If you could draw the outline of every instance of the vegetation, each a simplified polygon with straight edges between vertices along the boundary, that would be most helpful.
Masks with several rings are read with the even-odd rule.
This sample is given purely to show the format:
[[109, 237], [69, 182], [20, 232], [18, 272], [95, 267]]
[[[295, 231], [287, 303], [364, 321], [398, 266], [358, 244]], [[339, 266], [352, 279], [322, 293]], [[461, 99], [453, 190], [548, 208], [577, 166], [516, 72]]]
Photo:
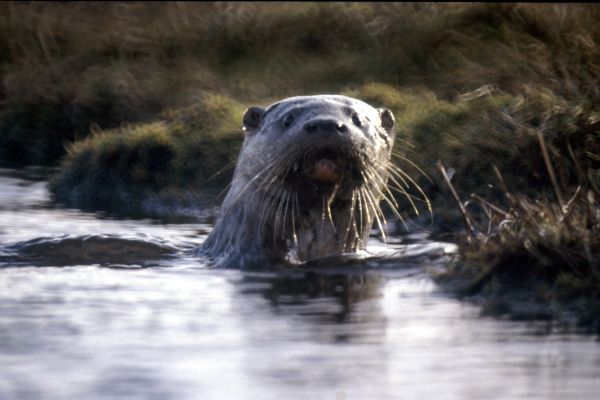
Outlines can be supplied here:
[[534, 318], [553, 319], [568, 323], [575, 323], [600, 334], [600, 217], [597, 191], [585, 190], [580, 187], [567, 206], [561, 209], [555, 203], [536, 201], [511, 194], [512, 206], [507, 212], [495, 211], [490, 206], [491, 224], [494, 233], [461, 244], [461, 259], [437, 277], [439, 282], [450, 285], [462, 295], [483, 297], [484, 310], [491, 315], [507, 315], [513, 318]]
[[[460, 258], [446, 270], [436, 276], [437, 280], [463, 295], [483, 298], [484, 310], [492, 315], [508, 315], [514, 318], [542, 318], [574, 323], [600, 334], [600, 205], [598, 201], [600, 194], [600, 178], [597, 160], [599, 142], [597, 124], [585, 126], [571, 135], [570, 140], [582, 140], [587, 144], [584, 155], [574, 151], [570, 141], [565, 142], [570, 155], [561, 155], [561, 150], [556, 143], [548, 145], [541, 130], [536, 131], [542, 156], [545, 162], [546, 170], [554, 190], [554, 197], [510, 192], [499, 170], [495, 169], [499, 188], [503, 193], [507, 209], [476, 194], [471, 195], [470, 201], [482, 209], [486, 217], [478, 224], [468, 208], [462, 207], [467, 234], [461, 238]], [[550, 156], [550, 149], [556, 156], [556, 163]]]
[[208, 208], [215, 204], [215, 194], [223, 189], [231, 180], [233, 168], [243, 138], [238, 127], [238, 120], [244, 109], [242, 105], [224, 96], [207, 94], [200, 102], [192, 107], [166, 113], [160, 122], [133, 125], [96, 133], [72, 145], [59, 173], [51, 182], [50, 188], [58, 202], [83, 208], [102, 209], [129, 214], [149, 214], [160, 215], [197, 213], [199, 208]]
[[160, 111], [193, 105], [208, 92], [226, 95], [242, 102], [257, 102], [301, 93], [336, 92], [371, 82], [382, 82], [397, 88], [426, 88], [442, 99], [453, 101], [488, 84], [510, 93], [545, 91], [575, 102], [597, 96], [597, 69], [598, 7], [594, 5], [445, 4], [249, 3], [89, 3], [71, 4], [4, 2], [0, 6], [0, 102], [0, 163], [4, 165], [55, 164], [63, 153], [63, 144], [89, 135], [91, 125], [106, 129], [117, 127], [123, 122], [152, 121]]
[[[600, 307], [598, 203], [600, 179], [600, 6], [592, 4], [268, 3], [30, 3], [3, 2], [0, 7], [0, 166], [63, 163], [50, 188], [59, 202], [80, 207], [118, 209], [133, 214], [170, 205], [183, 207], [208, 201], [227, 184], [242, 138], [239, 127], [244, 108], [296, 94], [344, 93], [393, 110], [397, 119], [397, 164], [415, 177], [432, 201], [434, 225], [430, 227], [427, 213], [413, 221], [441, 235], [463, 233], [460, 260], [439, 279], [464, 294], [485, 297], [490, 311], [519, 315], [516, 292], [521, 291], [524, 304], [539, 304], [528, 316], [556, 316], [574, 312], [580, 322], [597, 327]], [[451, 187], [464, 208], [457, 207]], [[444, 166], [447, 182], [437, 165]]]

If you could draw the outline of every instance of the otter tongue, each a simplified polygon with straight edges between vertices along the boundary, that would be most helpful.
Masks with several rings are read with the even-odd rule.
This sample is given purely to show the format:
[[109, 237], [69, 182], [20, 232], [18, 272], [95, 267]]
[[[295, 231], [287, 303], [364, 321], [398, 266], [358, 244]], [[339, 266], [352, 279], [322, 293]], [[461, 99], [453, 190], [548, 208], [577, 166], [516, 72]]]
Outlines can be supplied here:
[[308, 176], [312, 179], [317, 181], [329, 183], [334, 183], [338, 181], [340, 177], [340, 173], [338, 165], [333, 161], [329, 159], [324, 158], [319, 160], [315, 162]]

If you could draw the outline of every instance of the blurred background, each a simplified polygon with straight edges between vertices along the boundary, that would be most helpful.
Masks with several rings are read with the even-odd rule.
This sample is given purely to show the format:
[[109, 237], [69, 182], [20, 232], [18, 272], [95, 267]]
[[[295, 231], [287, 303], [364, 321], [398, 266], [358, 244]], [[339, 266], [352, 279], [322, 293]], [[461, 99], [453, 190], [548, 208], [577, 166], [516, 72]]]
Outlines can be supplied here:
[[452, 173], [459, 192], [489, 194], [489, 183], [495, 180], [493, 165], [501, 170], [510, 189], [521, 192], [553, 190], [545, 170], [536, 132], [544, 133], [561, 186], [574, 187], [583, 179], [598, 184], [598, 111], [600, 63], [600, 6], [593, 4], [351, 3], [243, 3], [229, 2], [109, 3], [1, 2], [0, 9], [0, 165], [8, 168], [29, 165], [62, 166], [50, 187], [57, 201], [72, 205], [95, 208], [133, 207], [149, 196], [184, 202], [198, 201], [197, 189], [223, 188], [231, 177], [232, 167], [241, 143], [241, 115], [247, 106], [268, 104], [286, 96], [325, 93], [347, 94], [393, 110], [397, 118], [398, 150], [430, 175], [429, 179], [401, 159], [397, 160], [422, 185], [444, 222], [449, 194], [434, 163], [439, 159]]

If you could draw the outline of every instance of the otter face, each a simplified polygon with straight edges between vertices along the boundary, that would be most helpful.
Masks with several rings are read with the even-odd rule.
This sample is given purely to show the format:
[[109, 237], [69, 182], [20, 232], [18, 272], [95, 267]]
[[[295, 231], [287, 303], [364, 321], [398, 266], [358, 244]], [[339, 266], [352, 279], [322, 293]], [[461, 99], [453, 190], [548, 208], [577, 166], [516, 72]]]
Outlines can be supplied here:
[[248, 177], [255, 176], [266, 168], [279, 170], [278, 180], [289, 189], [296, 189], [301, 203], [307, 207], [312, 200], [321, 206], [321, 196], [329, 195], [335, 190], [338, 198], [350, 199], [354, 189], [375, 177], [380, 177], [379, 181], [385, 181], [382, 172], [389, 161], [394, 139], [394, 116], [387, 108], [376, 109], [361, 101], [343, 96], [322, 95], [289, 98], [263, 109], [258, 107], [249, 108], [242, 119], [246, 138], [242, 154], [261, 154], [260, 159], [246, 160], [238, 165]]
[[320, 95], [287, 98], [266, 108], [252, 107], [245, 112], [243, 119], [245, 138], [237, 163], [231, 188], [222, 206], [221, 215], [205, 245], [206, 252], [213, 255], [228, 252], [241, 259], [262, 258], [300, 262], [364, 249], [374, 220], [382, 228], [383, 214], [379, 206], [380, 199], [384, 199], [393, 207], [387, 181], [392, 170], [390, 160], [394, 139], [394, 118], [392, 112], [384, 108], [375, 108], [359, 100], [343, 96]]

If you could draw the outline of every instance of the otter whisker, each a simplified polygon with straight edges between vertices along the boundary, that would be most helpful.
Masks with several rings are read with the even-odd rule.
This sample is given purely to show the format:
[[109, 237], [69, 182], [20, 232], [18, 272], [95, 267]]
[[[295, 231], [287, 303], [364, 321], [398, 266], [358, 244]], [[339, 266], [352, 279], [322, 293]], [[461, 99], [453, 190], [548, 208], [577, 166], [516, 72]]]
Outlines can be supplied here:
[[[364, 209], [366, 213], [367, 217], [367, 224], [370, 224], [373, 220], [377, 220], [378, 225], [380, 225], [379, 221], [378, 220], [378, 215], [376, 215], [376, 211], [367, 195], [367, 190], [363, 187], [360, 188], [361, 197], [364, 201]], [[373, 217], [371, 217], [370, 211], [374, 212], [373, 213]]]
[[[258, 183], [249, 197], [254, 197], [260, 190], [267, 191], [270, 186], [271, 185], [278, 180], [279, 176], [276, 171], [279, 164], [286, 160], [284, 155], [280, 155], [267, 160], [262, 168], [244, 187], [236, 197], [230, 204], [235, 205], [239, 201], [247, 189], [255, 182]], [[265, 171], [268, 173], [262, 179], [259, 179]]]
[[282, 217], [284, 198], [285, 198], [288, 192], [284, 189], [282, 189], [282, 195], [280, 196], [279, 197], [277, 209], [275, 220], [274, 233], [274, 240], [275, 242], [278, 236], [280, 226], [280, 222]]
[[[392, 155], [399, 158], [408, 163], [416, 169], [431, 182], [433, 182], [433, 180], [429, 177], [427, 173], [414, 162], [408, 158], [398, 152], [392, 151]], [[395, 164], [391, 163], [390, 164], [397, 168], [400, 168], [395, 165]]]
[[[273, 207], [277, 200], [278, 201], [280, 196], [281, 190], [278, 190], [276, 194], [272, 196], [266, 196], [266, 200], [263, 203], [261, 214], [259, 218], [258, 227], [259, 225], [259, 232], [263, 230], [266, 223], [265, 216], [269, 216], [269, 215], [273, 214]], [[263, 191], [267, 192], [268, 188]]]
[[350, 216], [348, 220], [348, 225], [346, 228], [346, 232], [344, 236], [344, 249], [345, 251], [348, 244], [348, 236], [350, 233], [350, 229], [354, 228], [354, 236], [353, 241], [357, 241], [362, 245], [360, 237], [358, 233], [358, 229], [356, 226], [356, 219], [355, 215], [356, 205], [356, 188], [352, 192], [352, 197], [350, 201]]
[[321, 223], [320, 232], [322, 235], [324, 228], [326, 212], [326, 199], [323, 195], [322, 200], [322, 204]]
[[[394, 179], [394, 183], [400, 187], [404, 186], [406, 189], [410, 189], [410, 184], [406, 181], [403, 175], [402, 175], [398, 172], [399, 168], [390, 163], [386, 164], [377, 164], [378, 167], [385, 169], [388, 174], [389, 177]], [[400, 179], [399, 183], [396, 179]]]
[[283, 206], [285, 193], [283, 190], [281, 194], [278, 198], [276, 210], [275, 220], [273, 228], [273, 242], [276, 243], [280, 233], [279, 232], [281, 225], [281, 221], [283, 210]]
[[405, 181], [403, 181], [404, 185], [400, 182], [399, 183], [397, 178], [390, 170], [389, 173], [389, 180], [396, 186], [391, 186], [394, 188], [399, 192], [404, 194], [407, 196], [411, 195], [406, 190], [410, 188]]
[[261, 231], [262, 235], [266, 233], [265, 229], [270, 229], [274, 234], [276, 229], [275, 222], [277, 217], [278, 207], [281, 197], [282, 189], [278, 189], [276, 193], [266, 201], [268, 201], [268, 209], [265, 215], [266, 219], [262, 224]]
[[355, 190], [352, 191], [350, 210], [349, 211], [349, 217], [347, 226], [345, 232], [343, 241], [344, 245], [344, 251], [346, 249], [349, 233], [352, 227], [352, 222], [354, 222], [355, 196]]
[[[381, 197], [387, 204], [396, 217], [400, 220], [405, 224], [403, 217], [400, 214], [397, 208], [398, 204], [394, 198], [392, 193], [387, 185], [383, 184], [373, 187], [376, 192], [377, 197]], [[374, 180], [379, 179], [380, 182], [384, 182], [384, 178], [381, 178], [377, 173], [372, 167], [368, 167], [366, 171], [370, 179]], [[383, 190], [387, 191], [390, 195], [389, 197], [385, 194]], [[375, 177], [376, 174], [378, 178]]]
[[[387, 167], [387, 171], [389, 174], [389, 180], [397, 186], [390, 186], [390, 188], [403, 195], [410, 203], [416, 215], [420, 215], [415, 203], [412, 199], [416, 199], [425, 201], [428, 207], [428, 209], [431, 213], [431, 206], [428, 197], [416, 182], [404, 171], [398, 167], [390, 163]], [[408, 179], [412, 185], [416, 188], [423, 197], [422, 198], [418, 198], [410, 194], [406, 189], [410, 188], [410, 186], [406, 179]], [[403, 183], [401, 184], [397, 181], [399, 180]]]
[[[410, 178], [405, 172], [399, 169], [397, 171], [390, 166], [387, 170], [389, 180], [396, 186], [388, 185], [393, 189], [407, 197], [411, 197], [420, 201], [424, 200], [409, 193], [406, 189], [410, 189], [411, 185], [410, 183], [406, 181], [405, 177]], [[414, 186], [419, 190], [420, 188], [416, 182], [412, 181], [412, 186]], [[422, 191], [420, 192], [426, 197]]]
[[394, 198], [393, 194], [391, 190], [388, 186], [385, 186], [384, 189], [387, 193], [387, 194], [382, 193], [382, 196], [392, 211], [399, 219], [403, 220], [402, 216], [400, 214], [398, 209], [399, 205], [395, 198]]
[[230, 162], [220, 169], [205, 181], [205, 183], [208, 183], [222, 173], [229, 169], [230, 169], [236, 165], [237, 161], [238, 160], [233, 160], [235, 161]]
[[290, 200], [291, 200], [291, 193], [287, 191], [286, 190], [285, 199], [284, 211], [283, 218], [283, 222], [282, 233], [285, 237], [288, 225], [287, 222], [286, 224]]
[[273, 184], [278, 181], [279, 177], [276, 173], [271, 173], [265, 177], [265, 179], [260, 182], [259, 181], [259, 186], [257, 187], [257, 191], [261, 191], [268, 195], [270, 189]]
[[405, 220], [397, 209], [395, 204], [390, 200], [387, 196], [383, 195], [383, 199], [397, 219], [402, 222], [406, 229], [407, 227], [406, 222]]
[[[387, 174], [384, 176], [372, 166], [370, 165], [365, 165], [364, 176], [369, 179], [367, 180], [372, 183], [368, 186], [372, 186], [375, 188], [384, 188], [387, 186], [387, 182], [388, 178]], [[382, 172], [385, 174], [385, 171]]]
[[399, 185], [394, 176], [390, 175], [389, 179], [397, 186], [387, 185], [386, 188], [393, 200], [397, 208], [398, 204], [395, 200], [391, 190], [395, 190], [397, 192], [401, 194], [408, 200], [416, 215], [419, 215], [419, 212], [413, 200], [414, 196], [409, 193], [400, 185]]
[[275, 202], [277, 199], [277, 197], [269, 197], [263, 204], [260, 216], [259, 217], [258, 225], [259, 229], [259, 232], [262, 232], [265, 226], [267, 219], [266, 221], [265, 217], [271, 215], [273, 212], [273, 206]]
[[337, 229], [333, 219], [332, 211], [331, 210], [331, 206], [333, 202], [334, 201], [339, 188], [339, 185], [335, 185], [334, 189], [330, 195], [327, 200], [327, 215], [332, 227], [337, 236]]
[[298, 215], [299, 213], [298, 197], [296, 192], [294, 192], [293, 195], [293, 199], [294, 201], [292, 207], [292, 230], [294, 246], [297, 248], [298, 246], [298, 240], [296, 228], [295, 218], [296, 214], [296, 210], [298, 210]]
[[[379, 205], [380, 198], [383, 197], [382, 187], [385, 187], [385, 183], [378, 173], [375, 171], [375, 175], [367, 169], [366, 169], [360, 173], [367, 179], [367, 181], [371, 180], [370, 184], [363, 186], [364, 190], [364, 193], [368, 195], [368, 200], [373, 206], [374, 211], [381, 211]], [[381, 212], [379, 213], [383, 218], [383, 213]]]
[[380, 203], [380, 197], [377, 197], [383, 194], [381, 192], [377, 187], [365, 186], [364, 188], [364, 192], [375, 213], [384, 218], [384, 216], [379, 205]]
[[[378, 204], [380, 198], [384, 200], [389, 206], [392, 211], [398, 218], [402, 220], [402, 218], [399, 213], [397, 209], [398, 205], [385, 183], [385, 180], [375, 171], [371, 168], [366, 168], [365, 173], [370, 180], [375, 181], [380, 184], [374, 185], [370, 185], [368, 191], [371, 192], [371, 199], [375, 204]], [[385, 194], [384, 190], [390, 193], [391, 199]], [[384, 217], [383, 216], [383, 212], [379, 213]]]
[[427, 206], [428, 210], [431, 214], [433, 213], [430, 201], [428, 197], [422, 189], [414, 179], [404, 171], [400, 168], [396, 166], [394, 166], [389, 170], [398, 174], [397, 176], [404, 176], [417, 190], [423, 197], [422, 198], [425, 202]]
[[[266, 172], [271, 172], [271, 169], [268, 167], [272, 167], [274, 163], [268, 163], [263, 169], [258, 172], [257, 172], [255, 176], [246, 183], [242, 189], [238, 192], [236, 196], [230, 203], [230, 205], [236, 205], [237, 203], [241, 198], [241, 197], [252, 185], [255, 182]], [[255, 191], [251, 194], [255, 193], [257, 189], [255, 187]]]
[[332, 204], [328, 201], [326, 203], [326, 207], [327, 217], [330, 223], [334, 230], [335, 232], [336, 230], [335, 223], [334, 223], [330, 205]]
[[405, 178], [412, 184], [416, 186], [418, 186], [415, 180], [403, 169], [396, 165], [392, 162], [391, 162], [387, 164], [387, 167], [388, 171], [392, 171], [395, 172], [396, 176], [401, 176]]
[[[375, 220], [381, 232], [384, 243], [387, 240], [386, 237], [385, 231], [383, 227], [385, 225], [387, 228], [387, 222], [381, 211], [378, 205], [374, 203], [371, 197], [371, 193], [363, 188], [362, 190], [364, 196], [372, 207], [374, 214]], [[381, 214], [382, 220], [379, 219]], [[383, 219], [383, 224], [381, 223]]]
[[371, 187], [377, 188], [378, 187], [382, 187], [386, 185], [386, 182], [381, 178], [377, 172], [373, 171], [369, 171], [368, 167], [366, 167], [365, 171], [361, 174], [363, 175], [363, 179], [365, 179], [371, 183], [365, 185], [363, 185], [370, 188]]
[[233, 182], [230, 182], [217, 194], [216, 199], [218, 199], [222, 196], [227, 192], [228, 192], [231, 187]]
[[[398, 202], [397, 202], [392, 193], [387, 183], [387, 182], [381, 186], [381, 188], [384, 190], [380, 190], [381, 196], [385, 197], [388, 200], [391, 200], [393, 206], [397, 209], [399, 206]], [[388, 193], [390, 197], [388, 199], [385, 193], [383, 193], [384, 191]], [[387, 178], [386, 178], [386, 181], [389, 179]]]
[[360, 188], [357, 192], [359, 209], [359, 225], [361, 233], [363, 231], [364, 223], [364, 217], [366, 216], [367, 221], [369, 221], [370, 217], [368, 209], [366, 208], [366, 204], [363, 205], [363, 198], [361, 189]]

